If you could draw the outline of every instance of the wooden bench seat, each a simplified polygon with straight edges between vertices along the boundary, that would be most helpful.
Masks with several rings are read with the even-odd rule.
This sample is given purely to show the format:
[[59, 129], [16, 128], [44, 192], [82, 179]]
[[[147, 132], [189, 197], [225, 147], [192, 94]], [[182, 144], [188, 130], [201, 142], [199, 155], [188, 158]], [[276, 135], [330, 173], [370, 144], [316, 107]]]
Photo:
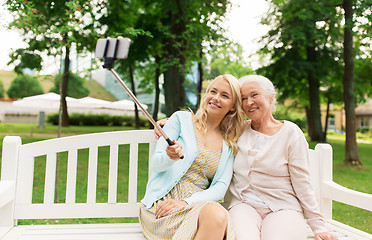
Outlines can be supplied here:
[[[21, 144], [21, 138], [16, 136], [6, 136], [3, 141], [0, 189], [0, 240], [6, 240], [87, 239], [91, 240], [98, 239], [112, 240], [121, 239], [144, 239], [139, 223], [105, 223], [81, 224], [18, 225], [19, 220], [30, 219], [76, 219], [87, 218], [94, 219], [127, 218], [138, 217], [139, 201], [143, 193], [147, 179], [138, 179], [138, 171], [149, 173], [148, 162], [156, 143], [152, 130], [136, 130], [80, 135], [42, 141], [26, 144]], [[329, 144], [318, 144], [314, 150], [309, 150], [310, 156], [310, 169], [312, 182], [321, 211], [327, 221], [327, 228], [338, 236], [340, 240], [372, 240], [372, 235], [343, 224], [332, 219], [332, 201], [337, 201], [370, 211], [372, 211], [372, 195], [358, 192], [342, 187], [332, 181], [332, 150]], [[63, 201], [56, 204], [55, 195], [57, 155], [65, 154], [66, 168], [66, 177], [61, 181], [65, 183]], [[109, 172], [104, 193], [104, 202], [97, 196], [101, 193], [99, 187], [99, 177], [103, 171]], [[35, 184], [35, 179], [42, 177], [42, 200], [35, 200], [36, 192], [41, 190]], [[80, 169], [77, 163], [85, 150], [86, 169]], [[84, 172], [85, 193], [80, 191], [78, 176]], [[309, 227], [308, 232], [308, 239], [315, 239]], [[45, 161], [41, 169], [35, 169], [40, 165], [36, 161]], [[107, 165], [100, 165], [102, 157], [107, 160]], [[126, 185], [124, 194], [122, 189], [123, 181]], [[105, 147], [106, 153], [101, 153]], [[40, 176], [33, 173], [43, 173]], [[125, 171], [127, 176], [122, 176]], [[84, 201], [80, 201], [83, 195]]]

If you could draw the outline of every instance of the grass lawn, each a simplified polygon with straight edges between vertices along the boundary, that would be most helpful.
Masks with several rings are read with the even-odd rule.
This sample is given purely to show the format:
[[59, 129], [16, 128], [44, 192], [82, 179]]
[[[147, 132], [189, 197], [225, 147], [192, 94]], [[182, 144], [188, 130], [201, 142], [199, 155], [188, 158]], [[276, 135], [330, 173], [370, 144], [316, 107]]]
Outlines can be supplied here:
[[[15, 135], [25, 137], [31, 137], [31, 135], [40, 136], [53, 137], [57, 137], [58, 130], [58, 126], [46, 123], [44, 129], [40, 129], [37, 124], [27, 123], [16, 123], [18, 124], [10, 123], [0, 123], [0, 135], [1, 139], [6, 135]], [[133, 130], [133, 127], [121, 126], [71, 126], [67, 127], [62, 127], [62, 135], [74, 135], [92, 133], [112, 131]]]
[[[372, 194], [372, 171], [371, 144], [358, 144], [360, 158], [363, 164], [361, 167], [353, 167], [347, 166], [343, 163], [344, 155], [344, 141], [341, 139], [333, 138], [328, 142], [333, 146], [334, 168], [333, 174], [335, 182], [352, 189]], [[57, 126], [48, 125], [42, 130], [38, 129], [36, 125], [30, 124], [0, 124], [0, 139], [9, 134], [16, 135], [21, 135], [23, 143], [27, 143], [47, 139], [53, 137], [57, 131]], [[372, 233], [372, 212], [357, 209], [334, 201], [333, 210], [334, 219], [367, 232]], [[107, 202], [108, 180], [108, 160], [109, 152], [108, 147], [101, 147], [99, 150], [99, 158], [98, 167], [100, 170], [97, 183], [97, 202]], [[87, 149], [78, 151], [77, 191], [77, 202], [86, 203], [88, 153]], [[119, 147], [120, 154], [119, 163], [118, 196], [118, 202], [126, 201], [128, 196], [126, 195], [128, 182], [128, 146], [123, 145]], [[137, 218], [131, 219], [119, 219], [82, 219], [32, 220], [22, 220], [18, 222], [21, 224], [72, 223], [127, 222], [136, 222]], [[38, 169], [38, 173], [35, 177], [34, 181], [33, 202], [37, 203], [43, 201], [45, 166], [45, 157], [36, 158], [35, 169]], [[124, 130], [131, 130], [134, 128], [122, 127], [105, 127], [75, 126], [73, 127], [63, 128], [62, 133], [67, 135], [82, 134], [96, 132]], [[67, 163], [67, 153], [60, 153], [59, 186], [59, 196], [60, 202], [64, 202], [65, 198], [66, 182], [60, 179], [65, 179]], [[138, 181], [139, 183], [138, 199], [142, 198], [144, 193], [147, 180], [147, 161], [140, 162]], [[140, 159], [147, 159], [144, 157], [148, 154], [146, 144], [140, 146]], [[313, 148], [317, 144], [310, 141], [310, 147]], [[33, 137], [30, 136], [30, 129], [33, 128]]]

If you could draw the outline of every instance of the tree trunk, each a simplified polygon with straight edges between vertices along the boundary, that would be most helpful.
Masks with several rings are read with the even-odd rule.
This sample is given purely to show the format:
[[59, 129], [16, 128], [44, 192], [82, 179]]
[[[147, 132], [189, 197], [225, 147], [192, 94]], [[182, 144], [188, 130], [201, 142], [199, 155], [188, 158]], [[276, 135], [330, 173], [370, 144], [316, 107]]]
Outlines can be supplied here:
[[199, 76], [197, 90], [197, 101], [196, 107], [197, 109], [200, 104], [201, 100], [202, 85], [203, 79], [203, 69], [202, 65], [203, 55], [202, 46], [200, 46], [200, 52], [198, 66], [198, 70]]
[[[67, 92], [69, 77], [69, 73], [70, 57], [69, 59], [70, 49], [67, 43], [65, 49], [65, 56], [64, 67], [63, 76], [60, 70], [59, 73], [60, 73], [59, 78], [60, 83], [59, 84], [60, 100], [59, 117], [58, 138], [61, 137], [62, 126], [69, 126], [69, 118], [67, 108], [67, 101], [66, 103]], [[56, 170], [55, 193], [55, 202], [59, 204], [59, 193], [58, 195], [59, 187], [59, 164], [60, 156], [58, 152], [56, 162]], [[64, 37], [65, 42], [67, 42], [67, 34], [65, 34]]]
[[[133, 73], [133, 69], [131, 65], [129, 67], [129, 75], [131, 83], [132, 90], [132, 94], [133, 92], [134, 96], [136, 96], [135, 85]], [[134, 104], [135, 108], [135, 128], [138, 129], [140, 128], [140, 124], [139, 117], [138, 108], [136, 104]]]
[[184, 52], [185, 54], [186, 39], [182, 35], [186, 30], [186, 25], [184, 19], [184, 13], [181, 4], [179, 0], [173, 0], [174, 9], [167, 13], [170, 15], [171, 36], [165, 40], [164, 50], [165, 54], [169, 59], [169, 65], [164, 73], [164, 88], [166, 111], [166, 115], [169, 116], [174, 112], [181, 109], [185, 107], [186, 98], [183, 84], [184, 84], [186, 74], [185, 67], [186, 60]]
[[[153, 118], [156, 122], [158, 120], [159, 104], [160, 90], [159, 83], [160, 69], [159, 64], [160, 58], [159, 56], [155, 56], [155, 63], [156, 67], [155, 74], [155, 97], [153, 111]], [[150, 128], [153, 128], [152, 124], [150, 124]]]
[[328, 98], [327, 103], [326, 113], [325, 122], [324, 133], [324, 137], [326, 141], [327, 136], [328, 124], [329, 112], [330, 104], [331, 100], [329, 96]]
[[[309, 116], [308, 120], [311, 121], [307, 124], [312, 127], [309, 129], [309, 134], [311, 141], [324, 142], [325, 138], [323, 132], [321, 122], [320, 102], [319, 95], [319, 81], [313, 69], [308, 69], [307, 75], [308, 79], [309, 87], [309, 98], [310, 102], [309, 109]], [[316, 51], [314, 45], [306, 48], [307, 62], [315, 64], [316, 60]]]
[[183, 87], [183, 82], [184, 84], [185, 77], [180, 70], [178, 66], [170, 66], [164, 73], [164, 87], [163, 85], [165, 95], [166, 115], [169, 116], [174, 112], [179, 110], [185, 106], [185, 91]]
[[346, 124], [346, 131], [345, 154], [345, 163], [356, 165], [361, 164], [358, 153], [358, 148], [356, 140], [355, 104], [354, 91], [354, 64], [353, 41], [353, 34], [352, 30], [353, 24], [353, 0], [344, 0], [343, 6], [345, 14], [344, 42], [344, 62], [343, 91], [343, 95], [345, 108]]
[[312, 125], [311, 116], [310, 107], [308, 106], [306, 106], [305, 109], [306, 116], [307, 128], [309, 136], [310, 136], [311, 131], [312, 133], [312, 127], [313, 129]]
[[69, 119], [66, 100], [67, 94], [68, 85], [69, 77], [70, 53], [70, 49], [68, 44], [66, 44], [65, 49], [65, 55], [64, 68], [62, 80], [61, 96], [62, 114], [62, 126], [69, 126]]

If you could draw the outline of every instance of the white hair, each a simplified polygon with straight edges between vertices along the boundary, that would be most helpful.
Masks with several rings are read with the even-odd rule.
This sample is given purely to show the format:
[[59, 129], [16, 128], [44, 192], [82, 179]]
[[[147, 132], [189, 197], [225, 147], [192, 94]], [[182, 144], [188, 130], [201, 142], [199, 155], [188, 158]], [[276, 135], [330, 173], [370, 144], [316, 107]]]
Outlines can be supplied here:
[[240, 78], [239, 81], [240, 87], [242, 87], [244, 83], [251, 82], [255, 82], [259, 84], [261, 88], [262, 88], [269, 98], [273, 99], [272, 100], [271, 106], [272, 112], [275, 112], [277, 103], [276, 96], [277, 92], [272, 82], [267, 78], [263, 76], [259, 75], [248, 75]]

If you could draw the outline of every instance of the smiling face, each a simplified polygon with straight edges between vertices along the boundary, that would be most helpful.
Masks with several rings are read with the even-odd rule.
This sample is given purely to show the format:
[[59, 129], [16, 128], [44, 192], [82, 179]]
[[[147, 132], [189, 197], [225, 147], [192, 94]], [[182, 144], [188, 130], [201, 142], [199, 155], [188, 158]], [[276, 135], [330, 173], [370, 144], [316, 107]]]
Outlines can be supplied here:
[[248, 118], [249, 118], [253, 121], [263, 120], [264, 119], [271, 116], [272, 110], [272, 104], [273, 99], [269, 97], [267, 93], [263, 89], [261, 85], [257, 82], [253, 81], [247, 81], [249, 82], [244, 82], [241, 86], [242, 102], [242, 106], [244, 111]]
[[220, 114], [224, 116], [230, 111], [234, 111], [234, 102], [232, 90], [229, 83], [224, 79], [221, 77], [219, 77], [211, 84], [206, 94], [205, 98], [206, 110], [208, 114]]

